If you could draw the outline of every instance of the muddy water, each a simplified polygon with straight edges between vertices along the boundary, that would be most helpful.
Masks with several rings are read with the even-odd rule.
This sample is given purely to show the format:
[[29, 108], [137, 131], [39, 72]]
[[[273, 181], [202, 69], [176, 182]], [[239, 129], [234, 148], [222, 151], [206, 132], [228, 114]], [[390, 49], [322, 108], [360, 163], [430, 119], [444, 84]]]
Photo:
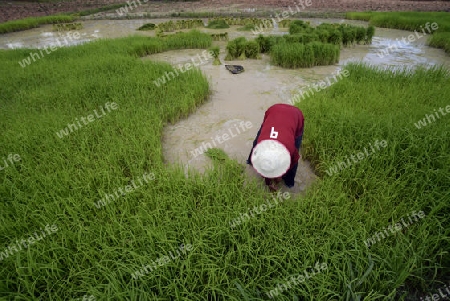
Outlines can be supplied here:
[[[261, 60], [227, 61], [226, 64], [239, 64], [245, 68], [245, 72], [234, 76], [223, 66], [212, 66], [211, 61], [199, 60], [203, 50], [190, 50], [170, 51], [150, 56], [144, 59], [167, 61], [176, 66], [194, 61], [209, 79], [213, 93], [208, 102], [186, 119], [180, 121], [176, 124], [166, 126], [163, 138], [163, 151], [167, 164], [182, 164], [186, 170], [191, 169], [202, 171], [212, 164], [205, 155], [196, 153], [198, 147], [217, 147], [222, 149], [232, 158], [245, 165], [254, 138], [259, 128], [266, 109], [276, 103], [289, 103], [289, 99], [301, 89], [306, 90], [313, 84], [332, 76], [342, 69], [345, 64], [351, 61], [362, 61], [379, 66], [394, 67], [413, 67], [420, 64], [435, 65], [443, 64], [450, 69], [450, 57], [440, 50], [425, 46], [426, 37], [420, 37], [410, 44], [399, 43], [403, 37], [407, 37], [412, 33], [404, 31], [377, 28], [372, 45], [360, 45], [342, 49], [339, 64], [332, 66], [324, 66], [307, 69], [288, 70], [271, 65], [267, 56], [263, 56]], [[168, 21], [164, 19], [148, 20], [99, 20], [83, 22], [84, 28], [79, 31], [80, 39], [71, 41], [71, 45], [102, 38], [114, 38], [135, 34], [153, 36], [153, 32], [139, 32], [135, 29], [146, 23], [156, 23]], [[0, 48], [17, 48], [21, 47], [40, 48], [54, 44], [60, 35], [52, 31], [52, 25], [45, 25], [39, 28], [22, 32], [0, 35]], [[304, 192], [307, 187], [313, 183], [316, 177], [308, 162], [301, 160], [297, 171], [296, 184], [293, 189], [281, 188], [295, 194]], [[236, 31], [237, 25], [230, 29], [217, 31], [205, 29], [204, 32], [228, 32], [231, 39], [241, 36], [254, 37], [253, 33]], [[339, 19], [310, 19], [311, 24], [316, 25], [322, 22], [335, 23], [344, 23]], [[221, 60], [224, 64], [226, 42], [215, 42], [221, 49]], [[249, 179], [261, 179], [247, 164], [246, 169]], [[275, 34], [284, 34], [287, 30], [275, 28], [266, 33]], [[345, 21], [357, 25], [365, 25], [365, 22]], [[220, 139], [224, 134], [228, 134], [228, 140]], [[306, 127], [308, 126], [308, 116], [304, 116]], [[397, 45], [385, 52], [391, 44]]]

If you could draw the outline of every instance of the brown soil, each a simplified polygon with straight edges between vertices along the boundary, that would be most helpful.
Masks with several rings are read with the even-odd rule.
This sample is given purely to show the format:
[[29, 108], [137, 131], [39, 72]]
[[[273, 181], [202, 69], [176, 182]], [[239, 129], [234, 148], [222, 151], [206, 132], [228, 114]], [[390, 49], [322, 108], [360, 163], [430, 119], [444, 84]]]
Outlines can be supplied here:
[[[203, 11], [226, 12], [244, 11], [250, 9], [274, 11], [280, 12], [289, 8], [295, 9], [296, 2], [301, 12], [326, 12], [335, 13], [351, 11], [450, 11], [450, 1], [413, 1], [391, 0], [309, 0], [309, 2], [302, 0], [203, 0], [192, 2], [175, 2], [149, 1], [144, 4], [144, 0], [133, 0], [138, 4], [136, 9], [133, 8], [132, 12], [148, 12], [152, 14], [160, 14], [162, 15], [173, 12], [196, 12]], [[13, 1], [9, 2], [0, 0], [0, 22], [4, 22], [34, 16], [43, 16], [65, 12], [73, 12], [102, 7], [107, 5], [125, 3], [125, 0], [95, 0], [87, 1], [79, 0], [42, 3]], [[303, 8], [299, 3], [301, 2], [305, 3]]]

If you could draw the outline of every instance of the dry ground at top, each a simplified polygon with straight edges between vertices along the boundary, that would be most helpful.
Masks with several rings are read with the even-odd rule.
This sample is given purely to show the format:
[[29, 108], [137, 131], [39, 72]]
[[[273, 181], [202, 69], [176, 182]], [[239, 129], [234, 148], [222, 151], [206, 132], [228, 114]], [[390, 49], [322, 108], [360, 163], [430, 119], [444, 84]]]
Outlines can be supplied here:
[[[149, 1], [132, 12], [145, 11], [154, 14], [166, 15], [175, 12], [189, 12], [210, 11], [231, 12], [248, 11], [248, 9], [273, 10], [282, 10], [288, 8], [289, 6], [294, 7], [294, 3], [298, 3], [300, 0], [202, 0], [191, 2]], [[450, 1], [412, 1], [390, 0], [311, 0], [312, 5], [304, 8], [303, 12], [332, 12], [334, 13], [352, 11], [450, 11]], [[43, 16], [65, 12], [75, 12], [104, 6], [114, 4], [126, 3], [126, 1], [120, 0], [99, 0], [83, 1], [81, 0], [69, 1], [45, 2], [43, 3], [0, 0], [0, 22], [4, 22], [34, 16]]]

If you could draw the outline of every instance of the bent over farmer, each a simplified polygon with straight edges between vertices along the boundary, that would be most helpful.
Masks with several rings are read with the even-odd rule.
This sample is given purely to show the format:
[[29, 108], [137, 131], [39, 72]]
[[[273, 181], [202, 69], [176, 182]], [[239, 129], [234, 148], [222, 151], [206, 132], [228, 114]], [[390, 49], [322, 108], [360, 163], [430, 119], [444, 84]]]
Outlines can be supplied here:
[[261, 176], [265, 178], [265, 182], [271, 191], [277, 191], [276, 185], [283, 179], [286, 186], [290, 188], [294, 186], [294, 181], [300, 157], [299, 150], [301, 145], [304, 128], [304, 117], [302, 111], [294, 106], [286, 104], [275, 104], [266, 111], [263, 122], [253, 143], [253, 146], [247, 161]]

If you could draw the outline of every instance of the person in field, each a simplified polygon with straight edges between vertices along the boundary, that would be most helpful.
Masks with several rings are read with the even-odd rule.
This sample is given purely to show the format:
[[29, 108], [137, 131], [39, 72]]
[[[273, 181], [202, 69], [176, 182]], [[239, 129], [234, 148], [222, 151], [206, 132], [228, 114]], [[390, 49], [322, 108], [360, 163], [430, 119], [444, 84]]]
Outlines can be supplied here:
[[253, 143], [253, 146], [246, 163], [250, 165], [265, 179], [265, 182], [271, 191], [278, 191], [277, 184], [283, 179], [286, 186], [290, 188], [294, 186], [294, 181], [300, 157], [299, 152], [301, 146], [304, 129], [304, 117], [302, 111], [294, 106], [286, 104], [275, 104], [268, 109], [265, 113], [262, 124]]

